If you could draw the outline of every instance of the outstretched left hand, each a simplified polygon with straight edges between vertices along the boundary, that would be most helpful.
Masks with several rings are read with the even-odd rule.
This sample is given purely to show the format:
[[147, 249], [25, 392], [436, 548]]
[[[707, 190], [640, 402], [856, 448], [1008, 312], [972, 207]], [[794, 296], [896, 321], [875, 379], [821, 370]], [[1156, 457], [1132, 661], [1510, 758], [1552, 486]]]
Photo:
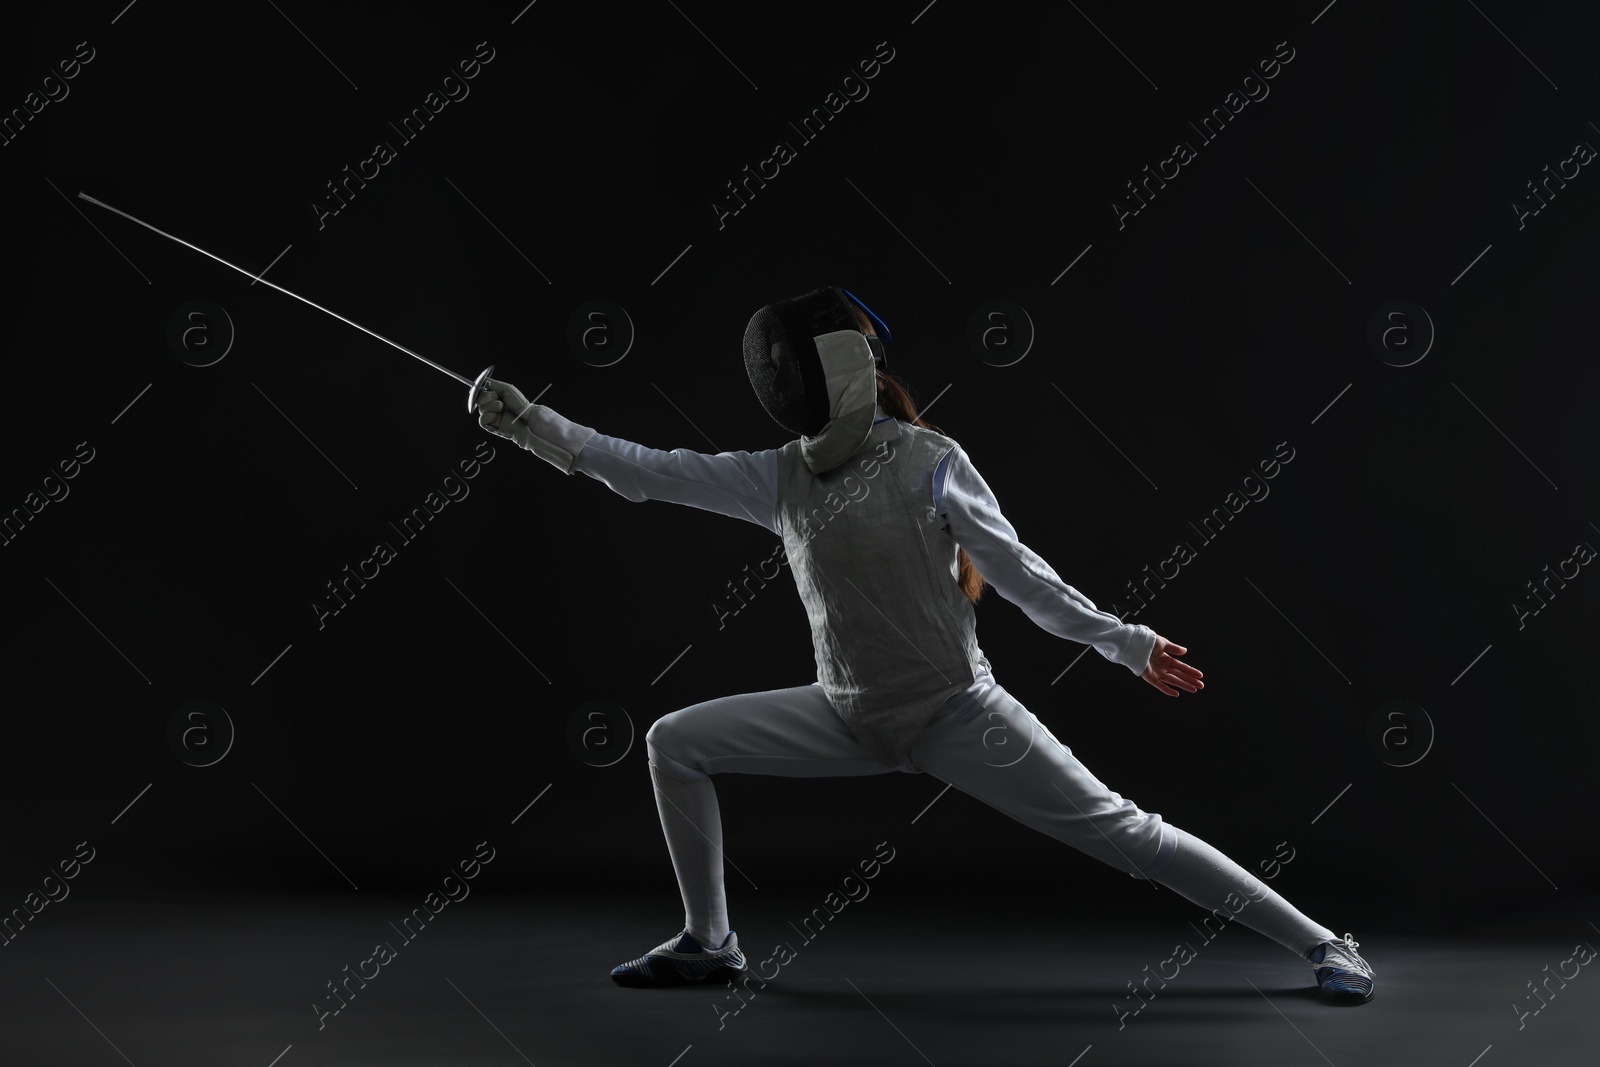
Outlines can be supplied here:
[[1179, 695], [1176, 688], [1194, 692], [1204, 688], [1202, 672], [1175, 657], [1187, 653], [1187, 648], [1169, 641], [1158, 634], [1155, 639], [1148, 664], [1141, 678], [1164, 694], [1175, 697]]

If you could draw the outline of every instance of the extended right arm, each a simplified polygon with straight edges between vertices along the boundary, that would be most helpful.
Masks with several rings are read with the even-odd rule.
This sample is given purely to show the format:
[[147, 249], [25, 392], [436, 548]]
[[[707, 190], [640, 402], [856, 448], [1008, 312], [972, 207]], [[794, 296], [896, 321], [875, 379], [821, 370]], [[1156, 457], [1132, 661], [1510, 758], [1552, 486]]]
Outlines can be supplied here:
[[[749, 521], [781, 536], [777, 510], [777, 451], [702, 453], [681, 449], [664, 451], [606, 435], [579, 424], [542, 405], [528, 404], [512, 386], [490, 379], [479, 402], [480, 424], [490, 431], [511, 440], [568, 474], [581, 471], [631, 501], [658, 500], [678, 503]], [[524, 412], [514, 424], [506, 410]]]

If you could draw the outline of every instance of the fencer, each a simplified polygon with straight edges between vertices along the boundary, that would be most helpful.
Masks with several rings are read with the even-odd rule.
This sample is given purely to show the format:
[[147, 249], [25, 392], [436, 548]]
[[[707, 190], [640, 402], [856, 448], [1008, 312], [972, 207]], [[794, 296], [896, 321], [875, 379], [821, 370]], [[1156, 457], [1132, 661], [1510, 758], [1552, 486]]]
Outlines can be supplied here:
[[1226, 921], [1232, 917], [1310, 962], [1323, 999], [1362, 1002], [1372, 997], [1372, 968], [1356, 952], [1357, 942], [1311, 920], [1253, 874], [1202, 840], [1109, 789], [1001, 684], [976, 638], [974, 605], [988, 585], [1054, 636], [1089, 646], [1169, 697], [1203, 689], [1202, 673], [1180, 658], [1188, 649], [1100, 609], [1022, 542], [963, 447], [920, 419], [901, 380], [887, 370], [888, 327], [848, 290], [826, 287], [758, 309], [743, 334], [746, 372], [761, 405], [794, 439], [775, 449], [716, 453], [658, 450], [599, 432], [529, 400], [511, 384], [488, 377], [474, 401], [480, 424], [567, 473], [583, 472], [631, 501], [671, 501], [754, 523], [780, 538], [810, 624], [816, 670], [813, 684], [711, 699], [661, 716], [645, 736], [649, 770], [685, 913], [682, 931], [610, 973], [618, 985], [655, 986], [738, 979], [750, 966], [727, 917], [721, 821], [711, 774], [744, 773], [809, 777], [923, 772], [1134, 878], [1153, 880]]

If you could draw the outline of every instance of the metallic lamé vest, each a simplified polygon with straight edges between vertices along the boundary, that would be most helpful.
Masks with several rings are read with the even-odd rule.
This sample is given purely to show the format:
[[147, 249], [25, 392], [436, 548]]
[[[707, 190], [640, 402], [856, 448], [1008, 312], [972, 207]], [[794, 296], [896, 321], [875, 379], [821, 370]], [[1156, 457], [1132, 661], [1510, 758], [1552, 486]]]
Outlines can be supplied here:
[[957, 544], [936, 519], [931, 485], [936, 464], [956, 442], [940, 434], [891, 418], [874, 425], [864, 446], [837, 468], [817, 475], [806, 466], [798, 438], [779, 449], [778, 508], [788, 563], [810, 621], [819, 684], [860, 745], [878, 762], [903, 769], [912, 740], [947, 700], [991, 668], [976, 641], [974, 607], [957, 585]]

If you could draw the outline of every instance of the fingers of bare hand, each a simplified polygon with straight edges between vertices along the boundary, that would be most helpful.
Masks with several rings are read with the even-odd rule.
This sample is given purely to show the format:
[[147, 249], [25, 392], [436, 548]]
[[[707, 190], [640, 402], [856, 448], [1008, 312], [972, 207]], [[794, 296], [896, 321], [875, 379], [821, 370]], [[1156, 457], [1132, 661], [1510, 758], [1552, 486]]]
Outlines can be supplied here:
[[1164, 654], [1159, 660], [1163, 667], [1199, 676], [1201, 672], [1192, 665], [1186, 662]]

